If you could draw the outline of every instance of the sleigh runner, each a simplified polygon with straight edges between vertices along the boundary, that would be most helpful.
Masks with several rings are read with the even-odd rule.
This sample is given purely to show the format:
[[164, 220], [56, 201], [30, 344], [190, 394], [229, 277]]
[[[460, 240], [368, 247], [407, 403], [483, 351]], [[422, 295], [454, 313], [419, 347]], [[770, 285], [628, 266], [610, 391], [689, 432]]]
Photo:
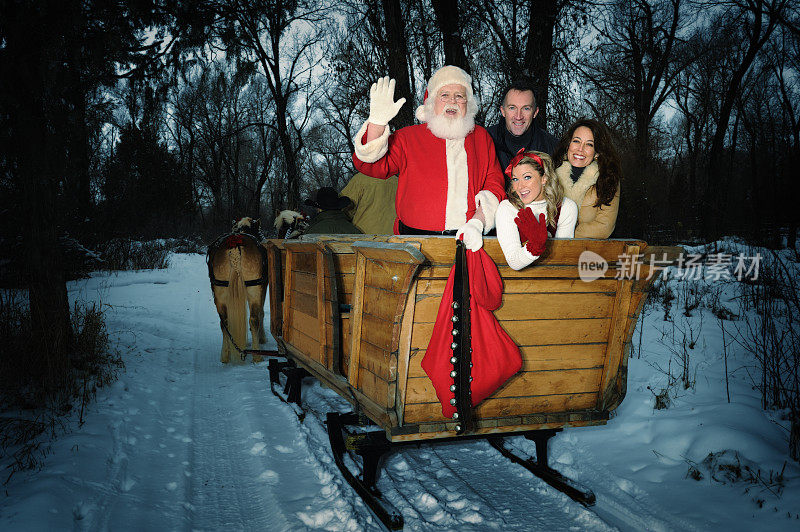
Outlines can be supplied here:
[[[459, 411], [451, 418], [444, 417], [439, 399], [421, 364], [431, 336], [457, 247], [452, 237], [318, 235], [297, 241], [267, 240], [272, 333], [290, 364], [305, 370], [352, 403], [359, 416], [333, 417], [328, 426], [335, 455], [343, 446], [340, 427], [368, 417], [384, 434], [356, 433], [346, 436], [347, 447], [364, 458], [364, 474], [357, 481], [362, 498], [374, 496], [377, 461], [390, 446], [408, 442], [459, 437], [487, 437], [503, 453], [502, 436], [521, 433], [537, 442], [537, 461], [518, 459], [520, 463], [580, 501], [591, 505], [594, 496], [588, 490], [570, 489], [569, 482], [546, 465], [547, 440], [562, 428], [604, 424], [626, 395], [627, 361], [633, 331], [648, 291], [657, 276], [650, 273], [653, 263], [663, 267], [676, 257], [681, 248], [650, 247], [638, 240], [549, 240], [545, 254], [535, 264], [517, 272], [507, 266], [497, 240], [486, 237], [483, 247], [497, 266], [503, 281], [502, 305], [493, 314], [522, 354], [522, 369], [477, 406], [471, 408], [468, 393], [469, 351], [458, 351], [456, 339], [466, 331], [454, 332], [453, 400]], [[585, 250], [594, 253], [595, 264], [608, 263], [608, 269], [589, 272], [597, 279], [582, 281], [578, 262]], [[383, 516], [384, 525], [395, 526]]]

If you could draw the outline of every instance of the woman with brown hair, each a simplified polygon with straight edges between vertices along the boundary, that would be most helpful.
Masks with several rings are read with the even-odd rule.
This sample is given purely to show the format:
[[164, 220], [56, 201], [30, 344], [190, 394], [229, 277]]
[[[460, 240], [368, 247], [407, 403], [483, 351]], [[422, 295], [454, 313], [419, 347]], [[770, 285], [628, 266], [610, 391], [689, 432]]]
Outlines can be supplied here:
[[609, 131], [602, 123], [592, 119], [581, 119], [574, 123], [560, 141], [553, 158], [557, 165], [556, 174], [564, 190], [565, 197], [572, 199], [579, 207], [578, 219], [574, 234], [575, 238], [592, 238], [601, 239], [608, 238], [614, 230], [619, 206], [621, 169], [619, 158], [611, 140]]

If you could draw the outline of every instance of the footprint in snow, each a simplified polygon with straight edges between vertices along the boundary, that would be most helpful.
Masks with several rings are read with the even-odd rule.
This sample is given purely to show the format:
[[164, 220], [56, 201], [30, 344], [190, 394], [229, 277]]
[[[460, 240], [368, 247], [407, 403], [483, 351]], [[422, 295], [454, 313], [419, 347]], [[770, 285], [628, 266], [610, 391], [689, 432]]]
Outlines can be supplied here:
[[259, 479], [270, 485], [277, 485], [280, 479], [278, 473], [274, 471], [270, 470], [265, 470], [259, 477]]
[[133, 478], [125, 476], [127, 477], [121, 481], [120, 487], [121, 491], [126, 492], [130, 491], [136, 483], [136, 482]]
[[262, 456], [266, 455], [265, 447], [266, 449], [266, 444], [262, 442], [259, 442], [254, 445], [253, 446], [250, 451], [250, 454], [254, 456]]
[[437, 507], [439, 504], [438, 500], [432, 494], [428, 493], [422, 493], [417, 496], [417, 505], [420, 509], [427, 510], [431, 510]]
[[86, 517], [91, 509], [89, 505], [82, 501], [78, 503], [73, 507], [73, 516], [76, 521], [80, 521]]
[[280, 445], [274, 447], [279, 452], [283, 454], [290, 454], [294, 452], [295, 451], [291, 448], [286, 446]]

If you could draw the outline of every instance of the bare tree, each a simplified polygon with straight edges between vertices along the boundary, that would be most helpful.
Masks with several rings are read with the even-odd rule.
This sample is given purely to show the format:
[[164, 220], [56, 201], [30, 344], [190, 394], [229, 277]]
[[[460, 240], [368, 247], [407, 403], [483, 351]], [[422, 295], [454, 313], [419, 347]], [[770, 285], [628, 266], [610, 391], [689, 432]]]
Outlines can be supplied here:
[[[532, 78], [537, 94], [537, 104], [541, 110], [537, 120], [546, 125], [550, 80], [556, 58], [554, 41], [558, 32], [577, 26], [582, 19], [578, 16], [591, 2], [578, 4], [569, 0], [546, 1], [542, 0], [527, 1], [519, 0], [473, 0], [468, 3], [469, 15], [480, 30], [482, 41], [492, 43], [491, 63], [482, 65], [482, 70], [493, 71], [501, 86], [517, 77], [526, 76]], [[565, 15], [572, 10], [576, 16], [566, 20]], [[500, 101], [491, 101], [499, 105]]]
[[275, 2], [268, 0], [256, 0], [245, 2], [234, 0], [219, 0], [202, 3], [197, 7], [212, 14], [215, 20], [209, 27], [209, 43], [223, 45], [227, 54], [236, 60], [239, 68], [263, 79], [268, 87], [274, 106], [275, 117], [272, 125], [281, 147], [290, 208], [297, 208], [300, 203], [300, 186], [302, 175], [298, 166], [298, 155], [303, 147], [302, 131], [309, 117], [309, 105], [296, 101], [302, 97], [306, 98], [312, 70], [316, 63], [314, 52], [322, 37], [321, 27], [326, 23], [326, 8], [308, 0], [295, 0], [287, 2]]
[[600, 42], [588, 62], [583, 58], [579, 58], [572, 64], [584, 73], [597, 90], [604, 92], [612, 99], [624, 101], [633, 113], [635, 130], [635, 150], [639, 157], [648, 158], [651, 152], [650, 139], [651, 125], [656, 115], [673, 91], [678, 76], [695, 58], [700, 49], [684, 46], [690, 37], [681, 34], [686, 14], [682, 10], [682, 0], [613, 0], [608, 6], [608, 16], [601, 18], [594, 25], [600, 37]]
[[700, 3], [701, 7], [723, 9], [716, 17], [714, 25], [719, 33], [739, 36], [739, 47], [733, 51], [737, 58], [737, 66], [730, 71], [719, 97], [719, 111], [709, 152], [709, 161], [705, 191], [703, 197], [703, 225], [706, 239], [715, 240], [721, 233], [727, 195], [727, 187], [721, 185], [724, 177], [723, 164], [725, 141], [729, 132], [729, 123], [745, 76], [752, 67], [759, 53], [772, 36], [782, 16], [786, 15], [787, 7], [793, 3], [786, 0], [732, 0], [724, 3]]

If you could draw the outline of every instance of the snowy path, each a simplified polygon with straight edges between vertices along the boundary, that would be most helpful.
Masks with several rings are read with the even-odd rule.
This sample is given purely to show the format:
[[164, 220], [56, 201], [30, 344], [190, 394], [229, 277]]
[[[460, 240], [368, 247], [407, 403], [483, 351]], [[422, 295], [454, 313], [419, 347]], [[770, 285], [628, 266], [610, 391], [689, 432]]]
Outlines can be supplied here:
[[[199, 255], [175, 255], [168, 271], [125, 272], [71, 283], [71, 298], [98, 299], [107, 305], [108, 327], [124, 353], [126, 370], [110, 388], [99, 391], [83, 426], [55, 441], [43, 471], [16, 475], [8, 485], [0, 509], [0, 530], [140, 531], [145, 530], [377, 530], [378, 522], [341, 477], [332, 459], [324, 421], [327, 411], [349, 409], [345, 401], [312, 379], [304, 380], [303, 399], [308, 414], [301, 423], [293, 409], [270, 393], [266, 363], [224, 367], [218, 362], [221, 339], [203, 260]], [[599, 504], [587, 510], [504, 458], [484, 441], [411, 445], [386, 457], [378, 487], [405, 518], [406, 530], [737, 530], [790, 530], [799, 523], [800, 503], [785, 502], [797, 489], [773, 501], [776, 510], [760, 509], [740, 487], [687, 480], [685, 456], [701, 457], [709, 450], [736, 446], [716, 441], [749, 429], [747, 451], [775, 470], [783, 459], [775, 456], [774, 433], [758, 440], [753, 435], [777, 430], [747, 405], [726, 405], [727, 419], [717, 407], [688, 405], [654, 415], [646, 374], [631, 373], [629, 394], [617, 415], [607, 426], [566, 430], [551, 441], [551, 465], [595, 491]], [[534, 454], [534, 444], [516, 436], [509, 444], [520, 453]], [[726, 426], [704, 433], [700, 426], [717, 420]], [[798, 484], [798, 467], [789, 465], [787, 476]]]

